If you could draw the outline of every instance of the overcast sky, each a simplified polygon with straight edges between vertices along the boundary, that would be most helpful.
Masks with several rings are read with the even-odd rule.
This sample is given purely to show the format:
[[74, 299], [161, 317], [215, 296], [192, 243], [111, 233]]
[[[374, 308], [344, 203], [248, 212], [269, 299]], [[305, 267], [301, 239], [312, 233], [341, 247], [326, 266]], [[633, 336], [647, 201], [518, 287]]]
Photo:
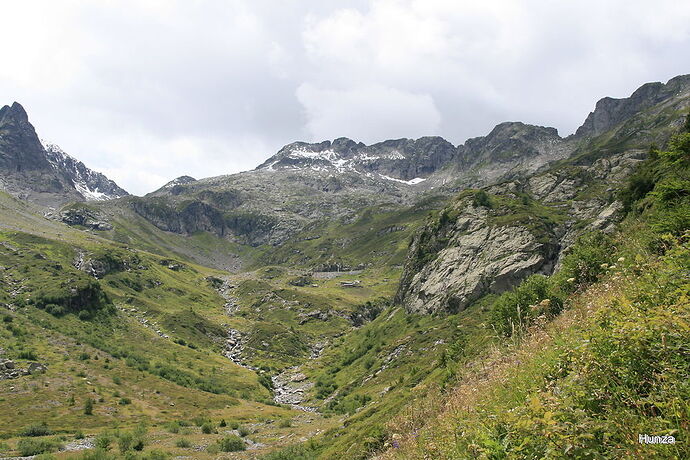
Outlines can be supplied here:
[[185, 173], [198, 178], [252, 169], [285, 144], [296, 140], [317, 141], [344, 136], [367, 143], [393, 138], [440, 135], [457, 144], [489, 132], [496, 123], [510, 120], [557, 127], [562, 136], [573, 132], [601, 96], [625, 97], [646, 81], [662, 81], [690, 71], [690, 0], [645, 0], [512, 1], [410, 0], [331, 1], [327, 0], [156, 0], [106, 1], [75, 0], [17, 1], [1, 0], [3, 41], [0, 69], [0, 105], [17, 101], [24, 105], [39, 134], [95, 169], [103, 172], [134, 194], [144, 194]]

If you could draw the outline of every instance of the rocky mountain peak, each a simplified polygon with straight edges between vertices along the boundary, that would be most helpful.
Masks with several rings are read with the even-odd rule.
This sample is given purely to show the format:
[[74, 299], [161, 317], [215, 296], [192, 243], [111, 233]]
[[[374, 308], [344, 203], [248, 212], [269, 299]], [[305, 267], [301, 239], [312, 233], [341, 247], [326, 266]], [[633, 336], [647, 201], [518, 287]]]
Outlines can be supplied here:
[[0, 109], [0, 186], [13, 195], [51, 206], [69, 201], [100, 200], [120, 197], [128, 194], [102, 174], [89, 169], [81, 162], [68, 155], [55, 144], [42, 143], [21, 104], [15, 102], [10, 106], [6, 105]]
[[42, 141], [46, 153], [46, 157], [55, 170], [59, 173], [67, 176], [70, 180], [78, 192], [83, 196], [86, 201], [100, 201], [118, 198], [128, 195], [128, 192], [121, 188], [113, 181], [109, 179], [103, 174], [92, 170], [86, 166], [80, 161], [69, 155], [57, 145], [46, 141]]
[[29, 123], [27, 113], [19, 103], [15, 102], [10, 106], [5, 106], [0, 109], [0, 168], [16, 172], [31, 170], [39, 170], [49, 168], [50, 166], [44, 155], [43, 148], [33, 126]]
[[460, 155], [459, 154], [460, 163], [466, 167], [481, 164], [497, 164], [522, 161], [542, 155], [547, 155], [558, 150], [562, 140], [555, 128], [532, 125], [519, 122], [505, 122], [495, 126], [491, 132], [486, 136], [469, 139], [459, 147]]
[[0, 109], [0, 125], [12, 122], [19, 123], [28, 122], [28, 116], [25, 110], [22, 105], [17, 102], [13, 102], [11, 106], [6, 105]]
[[286, 169], [343, 172], [347, 172], [401, 182], [412, 185], [422, 181], [455, 156], [456, 152], [455, 146], [441, 137], [424, 137], [415, 140], [403, 138], [385, 141], [370, 145], [344, 138], [316, 143], [297, 142], [286, 145], [275, 155], [262, 164], [256, 169], [273, 170]]
[[171, 181], [164, 185], [164, 188], [168, 188], [172, 187], [176, 185], [188, 184], [189, 183], [195, 182], [198, 180], [188, 175], [183, 175]]
[[596, 103], [595, 110], [588, 115], [584, 123], [575, 133], [575, 137], [591, 137], [599, 135], [630, 118], [641, 111], [651, 107], [669, 98], [690, 92], [690, 75], [681, 75], [670, 80], [665, 84], [659, 82], [647, 83], [638, 88], [629, 98], [616, 98], [606, 97], [601, 99]]

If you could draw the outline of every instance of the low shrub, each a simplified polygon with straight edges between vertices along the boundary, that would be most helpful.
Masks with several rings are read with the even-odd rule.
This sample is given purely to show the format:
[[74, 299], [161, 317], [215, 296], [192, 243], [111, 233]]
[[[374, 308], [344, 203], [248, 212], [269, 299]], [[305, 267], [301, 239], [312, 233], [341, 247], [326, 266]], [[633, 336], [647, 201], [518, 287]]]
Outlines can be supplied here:
[[216, 432], [216, 430], [214, 426], [209, 422], [205, 422], [201, 427], [201, 429], [202, 433], [207, 434], [217, 433]]
[[49, 439], [20, 439], [17, 445], [17, 449], [21, 456], [30, 456], [57, 451], [62, 447], [60, 443], [55, 440]]
[[563, 304], [562, 298], [555, 294], [550, 279], [542, 275], [532, 275], [520, 284], [517, 288], [503, 294], [495, 301], [491, 313], [491, 323], [498, 332], [505, 336], [510, 336], [521, 330], [529, 324], [537, 317], [543, 314], [551, 315], [560, 312]]
[[281, 428], [287, 428], [292, 426], [291, 421], [291, 419], [287, 418], [289, 419], [284, 419], [279, 422], [278, 426]]
[[242, 451], [246, 450], [246, 446], [243, 439], [240, 436], [231, 435], [223, 438], [218, 441], [218, 447], [220, 451], [225, 452], [233, 452]]
[[41, 422], [43, 423], [35, 424], [31, 425], [23, 429], [19, 434], [20, 436], [29, 437], [34, 437], [51, 435], [52, 431], [50, 430], [45, 422]]
[[189, 440], [185, 438], [181, 438], [177, 440], [175, 445], [179, 448], [187, 448], [191, 447], [191, 444]]

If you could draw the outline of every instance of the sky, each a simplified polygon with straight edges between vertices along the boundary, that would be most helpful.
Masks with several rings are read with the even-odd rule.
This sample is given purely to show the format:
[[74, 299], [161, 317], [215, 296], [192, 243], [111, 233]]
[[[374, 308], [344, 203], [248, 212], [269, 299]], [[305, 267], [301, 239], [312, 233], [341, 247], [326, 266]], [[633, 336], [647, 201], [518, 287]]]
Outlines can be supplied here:
[[252, 169], [290, 141], [318, 141], [345, 136], [368, 144], [387, 139], [440, 135], [457, 145], [472, 137], [486, 135], [498, 122], [515, 121], [556, 127], [563, 136], [573, 133], [601, 97], [626, 97], [646, 81], [666, 81], [676, 75], [690, 73], [690, 3], [686, 0], [595, 0], [562, 1], [510, 0], [474, 1], [452, 0], [117, 0], [1, 0], [3, 47], [0, 69], [0, 106], [18, 100], [25, 108], [40, 137], [54, 143], [136, 195], [149, 193], [181, 174], [201, 178]]

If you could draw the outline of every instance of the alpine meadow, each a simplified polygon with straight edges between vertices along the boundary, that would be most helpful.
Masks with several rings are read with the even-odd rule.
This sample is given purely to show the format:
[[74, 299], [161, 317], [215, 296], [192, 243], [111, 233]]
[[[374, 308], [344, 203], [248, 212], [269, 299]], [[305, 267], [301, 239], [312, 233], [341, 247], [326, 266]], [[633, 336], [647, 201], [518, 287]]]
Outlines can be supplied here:
[[[132, 160], [111, 158], [100, 164], [42, 138], [44, 126], [51, 136], [68, 124], [31, 107], [56, 87], [46, 83], [28, 103], [0, 73], [0, 94], [11, 97], [0, 110], [0, 458], [71, 459], [259, 459], [263, 460], [370, 459], [688, 459], [690, 450], [690, 75], [678, 75], [665, 82], [643, 83], [627, 97], [584, 101], [593, 108], [573, 133], [563, 137], [556, 128], [505, 121], [459, 144], [438, 135], [362, 142], [345, 137], [290, 143], [265, 155], [248, 170], [227, 168], [197, 179], [203, 158], [175, 166], [189, 171], [148, 193], [129, 194], [121, 176]], [[98, 113], [84, 109], [80, 126], [66, 136], [68, 145], [103, 121]], [[170, 130], [195, 121], [201, 106], [178, 105]], [[336, 119], [349, 134], [348, 121], [377, 129], [377, 111]], [[205, 79], [204, 91], [214, 92], [215, 76], [197, 74], [191, 61], [185, 64], [190, 92], [196, 78]], [[112, 112], [127, 112], [124, 99], [140, 95], [115, 91], [108, 98]], [[286, 103], [276, 83], [271, 119], [279, 120]], [[176, 98], [165, 85], [144, 86], [150, 98]], [[113, 122], [123, 150], [137, 136]], [[170, 80], [177, 77], [174, 57], [160, 59]], [[333, 21], [327, 24], [333, 37], [355, 41]], [[232, 110], [251, 118], [259, 108], [236, 103]], [[186, 144], [187, 153], [158, 157], [156, 161], [178, 161], [196, 150]], [[84, 98], [95, 98], [100, 85], [78, 87]], [[266, 54], [284, 67], [289, 52]], [[314, 89], [323, 99], [323, 114], [338, 104]], [[361, 25], [370, 16], [335, 16]], [[258, 77], [245, 68], [247, 92]], [[74, 71], [98, 75], [107, 65]], [[154, 158], [155, 145], [135, 155]], [[184, 44], [169, 43], [186, 60]], [[51, 66], [55, 85], [65, 74]], [[342, 80], [365, 78], [353, 69]], [[299, 100], [313, 94], [300, 87]], [[219, 44], [208, 41], [209, 57]], [[106, 52], [94, 44], [88, 53]]]

